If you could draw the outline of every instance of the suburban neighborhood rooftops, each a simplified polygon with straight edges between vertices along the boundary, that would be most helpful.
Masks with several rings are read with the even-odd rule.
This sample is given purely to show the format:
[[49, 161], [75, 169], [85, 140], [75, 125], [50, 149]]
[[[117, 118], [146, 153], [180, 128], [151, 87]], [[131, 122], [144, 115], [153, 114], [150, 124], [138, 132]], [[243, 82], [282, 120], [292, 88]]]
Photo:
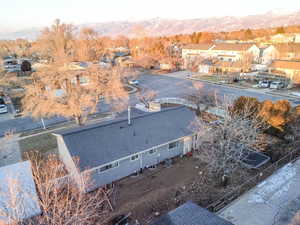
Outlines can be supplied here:
[[277, 49], [279, 53], [286, 53], [293, 52], [297, 53], [295, 52], [300, 52], [300, 43], [282, 43], [280, 44], [276, 44], [274, 45], [276, 49]]
[[199, 206], [192, 202], [188, 202], [171, 211], [167, 214], [161, 217], [156, 221], [150, 224], [153, 225], [233, 225], [233, 224], [219, 217], [205, 209]]
[[300, 60], [276, 60], [269, 66], [272, 68], [288, 69], [299, 70], [300, 70]]
[[32, 174], [30, 161], [26, 161], [6, 166], [0, 168], [0, 224], [9, 222], [10, 219], [20, 220], [29, 218], [37, 215], [41, 213], [38, 201], [38, 197], [36, 191], [35, 185]]
[[148, 113], [131, 118], [132, 124], [128, 125], [127, 119], [123, 119], [111, 122], [104, 123], [56, 132], [56, 135], [61, 135], [71, 155], [72, 156], [76, 156], [80, 158], [79, 166], [81, 170], [96, 167], [134, 154], [139, 152], [174, 140], [191, 134], [193, 132], [190, 128], [191, 123], [193, 123], [195, 116], [194, 112], [185, 107], [178, 107], [152, 113]]
[[215, 45], [205, 43], [202, 43], [198, 44], [189, 44], [183, 47], [183, 49], [188, 49], [203, 50], [208, 50], [214, 46]]
[[235, 51], [245, 51], [247, 50], [255, 44], [243, 43], [218, 43], [218, 45], [217, 43], [213, 49], [214, 50], [218, 50]]

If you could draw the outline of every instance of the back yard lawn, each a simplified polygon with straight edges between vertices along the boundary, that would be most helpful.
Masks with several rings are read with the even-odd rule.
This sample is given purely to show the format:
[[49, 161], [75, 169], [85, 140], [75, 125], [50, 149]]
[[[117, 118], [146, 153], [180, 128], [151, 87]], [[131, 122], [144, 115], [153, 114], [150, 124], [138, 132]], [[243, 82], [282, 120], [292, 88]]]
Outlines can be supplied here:
[[50, 133], [44, 133], [46, 134], [42, 134], [26, 138], [19, 141], [20, 148], [21, 154], [23, 159], [27, 159], [26, 155], [32, 151], [36, 151], [42, 154], [42, 156], [46, 156], [49, 154], [56, 154], [57, 152], [57, 144], [55, 136]]

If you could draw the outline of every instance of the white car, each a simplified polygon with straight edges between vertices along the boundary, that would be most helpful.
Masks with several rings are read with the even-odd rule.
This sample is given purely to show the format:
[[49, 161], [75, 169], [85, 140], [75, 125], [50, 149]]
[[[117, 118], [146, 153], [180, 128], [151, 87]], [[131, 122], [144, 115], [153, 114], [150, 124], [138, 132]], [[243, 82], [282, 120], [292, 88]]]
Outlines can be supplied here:
[[270, 86], [271, 89], [280, 89], [284, 87], [284, 84], [282, 82], [278, 81], [275, 81], [271, 83]]
[[139, 85], [139, 81], [137, 80], [132, 80], [128, 82], [130, 83], [128, 84], [135, 85]]
[[0, 99], [0, 113], [7, 113], [8, 111], [7, 105], [6, 105], [4, 100], [1, 98]]
[[270, 81], [259, 81], [258, 86], [262, 88], [269, 88], [270, 86]]
[[0, 114], [3, 113], [7, 113], [8, 111], [8, 109], [6, 105], [5, 104], [1, 104], [0, 107]]

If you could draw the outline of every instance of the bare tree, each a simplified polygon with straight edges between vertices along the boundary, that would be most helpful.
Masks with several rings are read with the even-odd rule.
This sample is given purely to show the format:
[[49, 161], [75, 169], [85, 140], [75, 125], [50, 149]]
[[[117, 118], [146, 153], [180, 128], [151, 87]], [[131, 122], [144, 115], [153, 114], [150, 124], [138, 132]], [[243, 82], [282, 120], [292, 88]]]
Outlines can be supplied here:
[[138, 97], [141, 103], [144, 104], [145, 107], [148, 108], [149, 108], [149, 106], [150, 102], [154, 100], [157, 95], [158, 94], [154, 91], [152, 90], [148, 90], [146, 91], [138, 94]]
[[[36, 153], [31, 153], [32, 165], [32, 169], [34, 180], [38, 194], [38, 198], [37, 200], [41, 210], [42, 214], [31, 218], [29, 218], [23, 221], [19, 221], [22, 214], [27, 206], [22, 199], [31, 196], [26, 196], [26, 190], [23, 190], [15, 180], [8, 185], [11, 197], [9, 203], [0, 209], [0, 216], [8, 216], [10, 225], [25, 224], [34, 225], [85, 225], [104, 224], [106, 214], [113, 209], [109, 200], [109, 195], [111, 194], [111, 190], [99, 188], [91, 193], [85, 193], [72, 179], [78, 179], [71, 176], [64, 176], [66, 175], [63, 164], [58, 160], [56, 156], [49, 155], [47, 159], [41, 160], [40, 155]], [[93, 183], [89, 177], [81, 177], [86, 185]]]
[[200, 56], [196, 56], [194, 57], [190, 57], [186, 58], [184, 64], [185, 62], [185, 65], [186, 69], [187, 69], [192, 72], [198, 72], [199, 70], [199, 66], [201, 62], [202, 62], [204, 58]]
[[87, 116], [97, 110], [99, 99], [103, 99], [111, 103], [117, 108], [125, 105], [128, 95], [123, 86], [121, 79], [122, 72], [119, 68], [105, 69], [95, 65], [90, 67], [86, 70], [80, 71], [74, 71], [67, 68], [47, 68], [47, 70], [32, 74], [33, 83], [26, 87], [26, 93], [24, 99], [23, 98], [24, 111], [35, 117], [48, 117], [57, 115], [72, 118], [74, 118], [78, 124], [83, 124], [87, 118]]
[[72, 61], [74, 54], [74, 26], [70, 24], [61, 23], [60, 19], [56, 19], [50, 28], [48, 27], [43, 30], [41, 35], [38, 40], [35, 48], [43, 57], [48, 59], [52, 62], [58, 64], [63, 64]]
[[242, 54], [241, 59], [237, 62], [241, 69], [243, 73], [245, 73], [251, 70], [251, 66], [254, 60], [254, 58], [253, 54], [252, 54], [248, 52], [244, 51]]
[[227, 107], [224, 107], [224, 116], [220, 122], [216, 124], [206, 123], [199, 118], [196, 124], [197, 124], [199, 153], [199, 158], [208, 163], [209, 172], [213, 173], [219, 177], [223, 177], [231, 175], [232, 172], [241, 165], [241, 162], [246, 155], [246, 150], [257, 143], [259, 135], [262, 131], [263, 124], [259, 121], [254, 119], [249, 119], [249, 116], [239, 115], [232, 116]]
[[94, 30], [90, 28], [85, 27], [80, 30], [79, 39], [75, 40], [76, 46], [76, 60], [83, 61], [89, 61], [98, 60], [99, 54], [103, 53], [104, 49], [101, 41], [97, 32]]

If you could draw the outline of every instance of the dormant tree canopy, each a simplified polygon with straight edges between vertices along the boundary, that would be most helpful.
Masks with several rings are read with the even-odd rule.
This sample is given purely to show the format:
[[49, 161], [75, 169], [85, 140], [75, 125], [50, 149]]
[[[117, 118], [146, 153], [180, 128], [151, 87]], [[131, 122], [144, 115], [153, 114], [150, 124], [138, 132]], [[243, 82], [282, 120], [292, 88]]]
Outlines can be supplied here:
[[55, 68], [57, 67], [46, 68], [48, 70], [32, 74], [33, 83], [26, 87], [26, 94], [24, 98], [24, 110], [30, 113], [34, 117], [64, 116], [65, 117], [74, 118], [78, 124], [84, 123], [88, 114], [95, 112], [100, 98], [114, 104], [119, 107], [125, 105], [127, 98], [127, 93], [124, 89], [121, 79], [122, 70], [115, 68], [109, 70], [101, 68], [95, 65], [90, 67], [86, 70], [80, 71], [69, 70], [65, 67]]

